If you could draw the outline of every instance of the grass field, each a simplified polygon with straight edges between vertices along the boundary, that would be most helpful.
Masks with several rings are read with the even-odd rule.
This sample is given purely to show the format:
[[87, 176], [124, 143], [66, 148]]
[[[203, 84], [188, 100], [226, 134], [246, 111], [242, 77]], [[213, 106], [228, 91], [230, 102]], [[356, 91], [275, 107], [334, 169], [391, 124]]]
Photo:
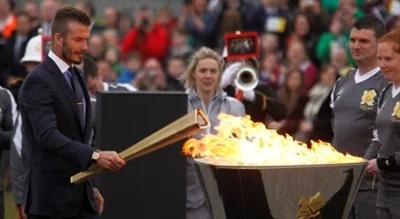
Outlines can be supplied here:
[[5, 219], [16, 219], [16, 211], [15, 204], [14, 200], [13, 195], [10, 188], [7, 188], [4, 195], [5, 203]]

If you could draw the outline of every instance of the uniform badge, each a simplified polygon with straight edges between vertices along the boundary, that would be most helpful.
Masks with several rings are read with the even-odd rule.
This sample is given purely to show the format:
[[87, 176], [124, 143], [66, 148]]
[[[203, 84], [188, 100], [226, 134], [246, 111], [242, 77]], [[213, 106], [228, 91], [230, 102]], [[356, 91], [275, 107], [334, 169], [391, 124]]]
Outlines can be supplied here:
[[400, 102], [398, 101], [397, 101], [395, 106], [393, 110], [393, 112], [391, 116], [396, 120], [398, 120], [396, 121], [400, 120]]
[[374, 104], [374, 99], [377, 95], [376, 91], [372, 89], [370, 90], [366, 90], [363, 92], [363, 96], [361, 97], [361, 101], [360, 105], [373, 106]]
[[360, 107], [365, 110], [373, 110], [374, 108], [375, 98], [377, 97], [377, 93], [374, 89], [370, 89], [368, 90], [364, 90], [361, 99]]

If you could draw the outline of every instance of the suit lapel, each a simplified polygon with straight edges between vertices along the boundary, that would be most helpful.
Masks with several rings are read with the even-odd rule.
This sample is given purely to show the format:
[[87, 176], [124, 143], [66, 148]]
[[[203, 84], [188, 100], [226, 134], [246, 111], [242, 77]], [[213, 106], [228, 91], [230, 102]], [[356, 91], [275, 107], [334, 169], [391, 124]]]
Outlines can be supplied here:
[[[83, 131], [79, 121], [79, 109], [76, 103], [78, 102], [75, 97], [71, 89], [68, 85], [67, 81], [57, 66], [51, 58], [47, 57], [44, 63], [51, 74], [50, 74], [54, 79], [56, 83], [58, 88], [63, 92], [67, 99], [73, 109], [76, 121], [79, 125], [81, 133], [85, 132]], [[85, 99], [87, 99], [86, 96]]]

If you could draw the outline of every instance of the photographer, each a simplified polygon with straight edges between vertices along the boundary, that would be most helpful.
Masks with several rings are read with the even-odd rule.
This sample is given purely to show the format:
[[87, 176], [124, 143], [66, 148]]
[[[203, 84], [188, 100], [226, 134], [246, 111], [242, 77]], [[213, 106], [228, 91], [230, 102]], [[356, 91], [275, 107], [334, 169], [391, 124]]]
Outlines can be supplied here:
[[[241, 80], [236, 75], [244, 68], [253, 68], [256, 77], [259, 75], [258, 64], [257, 60], [254, 57], [249, 59], [245, 59], [241, 61], [236, 61], [228, 63], [222, 77], [221, 86], [227, 92], [229, 96], [234, 96], [238, 99], [241, 100], [245, 107], [246, 114], [250, 115], [253, 121], [265, 123], [271, 119], [277, 121], [281, 120], [285, 118], [287, 114], [287, 110], [285, 106], [278, 98], [276, 93], [273, 88], [262, 83], [257, 83], [255, 88], [247, 91], [243, 91], [242, 87], [237, 87], [237, 80]], [[258, 78], [254, 78], [257, 80], [258, 82]]]
[[163, 24], [157, 20], [153, 20], [153, 15], [151, 10], [146, 7], [142, 7], [139, 11], [136, 12], [135, 20], [135, 24], [126, 34], [122, 39], [121, 46], [121, 50], [124, 59], [133, 51], [137, 51], [141, 54], [142, 62], [146, 60], [151, 57], [157, 58], [158, 60], [163, 61], [168, 51], [169, 44], [170, 38], [170, 33], [167, 25]]
[[149, 58], [143, 65], [143, 69], [139, 71], [134, 82], [134, 86], [138, 89], [144, 91], [159, 91], [166, 90], [166, 80], [164, 71], [160, 61], [154, 58]]

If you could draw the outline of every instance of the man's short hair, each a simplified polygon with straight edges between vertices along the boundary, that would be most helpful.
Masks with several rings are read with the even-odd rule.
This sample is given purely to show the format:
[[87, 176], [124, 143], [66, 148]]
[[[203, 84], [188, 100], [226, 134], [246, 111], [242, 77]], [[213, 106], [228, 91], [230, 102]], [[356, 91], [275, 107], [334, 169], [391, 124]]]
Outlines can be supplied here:
[[375, 17], [369, 16], [365, 16], [355, 21], [355, 22], [353, 25], [354, 28], [359, 29], [367, 29], [371, 30], [375, 33], [375, 37], [378, 39], [382, 37], [385, 33], [385, 27], [382, 21]]
[[68, 28], [68, 24], [71, 22], [77, 22], [81, 24], [83, 24], [90, 27], [91, 21], [87, 14], [81, 10], [78, 9], [73, 7], [64, 7], [57, 11], [55, 18], [52, 25], [52, 32], [53, 36], [56, 33], [60, 33], [63, 35], [67, 34]]

